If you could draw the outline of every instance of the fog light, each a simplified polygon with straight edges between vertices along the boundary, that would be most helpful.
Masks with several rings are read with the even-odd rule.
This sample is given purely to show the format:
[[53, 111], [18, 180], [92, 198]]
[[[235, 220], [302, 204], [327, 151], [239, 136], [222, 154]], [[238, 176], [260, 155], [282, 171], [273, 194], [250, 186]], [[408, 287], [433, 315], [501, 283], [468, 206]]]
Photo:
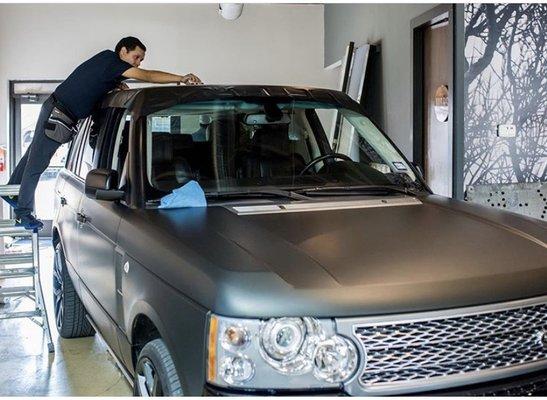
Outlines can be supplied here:
[[314, 363], [314, 375], [319, 379], [331, 383], [336, 383], [341, 382], [349, 378], [354, 372], [357, 366], [358, 357], [356, 348], [350, 341], [339, 336], [335, 336], [323, 341], [318, 344], [313, 357]]
[[233, 357], [226, 357], [222, 362], [219, 373], [223, 380], [229, 384], [240, 384], [248, 381], [254, 376], [255, 370], [254, 365], [252, 361], [243, 356], [235, 356]]

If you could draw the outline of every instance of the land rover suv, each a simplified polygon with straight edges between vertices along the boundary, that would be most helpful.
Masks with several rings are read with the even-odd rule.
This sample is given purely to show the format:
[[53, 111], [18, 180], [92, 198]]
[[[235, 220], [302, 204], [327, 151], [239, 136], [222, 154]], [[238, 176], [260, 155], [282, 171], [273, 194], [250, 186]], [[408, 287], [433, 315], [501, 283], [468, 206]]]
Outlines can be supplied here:
[[[138, 395], [263, 394], [323, 394], [375, 395], [419, 393], [484, 394], [536, 394], [545, 389], [547, 360], [547, 230], [544, 222], [432, 194], [417, 170], [365, 114], [360, 105], [341, 92], [322, 89], [266, 86], [153, 87], [110, 94], [94, 115], [82, 122], [56, 186], [56, 215], [53, 228], [56, 327], [64, 338], [101, 334]], [[194, 198], [205, 198], [206, 205], [191, 203]]]

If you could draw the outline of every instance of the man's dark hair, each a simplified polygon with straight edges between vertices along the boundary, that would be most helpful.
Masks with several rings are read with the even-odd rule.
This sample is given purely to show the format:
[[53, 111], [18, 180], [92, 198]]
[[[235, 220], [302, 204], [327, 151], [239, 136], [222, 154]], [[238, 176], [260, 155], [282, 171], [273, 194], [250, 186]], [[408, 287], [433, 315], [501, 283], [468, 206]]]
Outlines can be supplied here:
[[136, 47], [140, 47], [142, 50], [146, 51], [146, 47], [138, 38], [129, 36], [129, 37], [122, 38], [118, 43], [115, 48], [115, 51], [118, 55], [122, 48], [122, 47], [126, 47], [127, 51], [131, 51], [135, 49]]

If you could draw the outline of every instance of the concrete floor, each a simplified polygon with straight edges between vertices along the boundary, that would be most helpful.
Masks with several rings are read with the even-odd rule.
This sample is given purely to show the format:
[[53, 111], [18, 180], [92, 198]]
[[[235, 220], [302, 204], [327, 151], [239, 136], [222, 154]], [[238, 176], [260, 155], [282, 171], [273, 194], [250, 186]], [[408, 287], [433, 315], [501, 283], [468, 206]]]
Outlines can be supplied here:
[[[45, 338], [42, 329], [28, 319], [0, 320], [0, 396], [130, 396], [132, 391], [129, 385], [107, 351], [106, 346], [97, 336], [88, 338], [64, 339], [59, 337], [55, 328], [51, 288], [53, 251], [49, 240], [43, 240], [40, 247], [41, 274], [53, 338], [56, 352], [52, 354], [48, 354]], [[0, 312], [6, 309], [31, 310], [33, 303], [26, 299], [10, 300], [7, 306], [0, 306]], [[20, 250], [25, 244], [13, 246], [14, 251]], [[22, 279], [18, 284], [26, 284]]]

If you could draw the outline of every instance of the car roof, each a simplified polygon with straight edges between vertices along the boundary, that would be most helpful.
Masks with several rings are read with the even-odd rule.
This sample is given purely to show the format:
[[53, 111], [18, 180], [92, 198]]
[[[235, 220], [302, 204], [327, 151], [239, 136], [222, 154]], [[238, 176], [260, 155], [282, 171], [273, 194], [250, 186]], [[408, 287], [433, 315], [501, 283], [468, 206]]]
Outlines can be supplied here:
[[274, 101], [291, 101], [295, 100], [327, 103], [337, 107], [347, 108], [359, 111], [359, 105], [348, 96], [340, 91], [318, 88], [287, 86], [257, 85], [214, 85], [182, 86], [164, 85], [119, 91], [110, 93], [103, 101], [102, 107], [118, 107], [131, 109], [132, 113], [139, 115], [146, 115], [179, 104], [201, 101], [224, 100], [261, 100], [270, 99]]

